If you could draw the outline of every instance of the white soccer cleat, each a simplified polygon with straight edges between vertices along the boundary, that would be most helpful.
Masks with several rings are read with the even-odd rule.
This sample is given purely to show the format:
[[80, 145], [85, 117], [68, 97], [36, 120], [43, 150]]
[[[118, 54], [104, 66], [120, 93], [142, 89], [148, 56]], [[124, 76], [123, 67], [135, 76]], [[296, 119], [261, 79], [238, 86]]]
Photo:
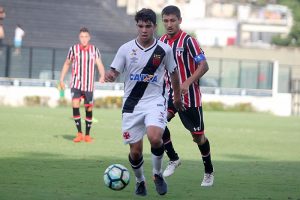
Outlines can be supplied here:
[[170, 176], [174, 173], [176, 168], [179, 166], [180, 166], [181, 162], [179, 158], [178, 160], [174, 161], [169, 161], [169, 162], [166, 168], [163, 173], [163, 176], [166, 177]]
[[214, 172], [210, 173], [205, 173], [204, 175], [203, 182], [202, 180], [201, 186], [205, 187], [209, 187], [213, 185], [214, 181]]

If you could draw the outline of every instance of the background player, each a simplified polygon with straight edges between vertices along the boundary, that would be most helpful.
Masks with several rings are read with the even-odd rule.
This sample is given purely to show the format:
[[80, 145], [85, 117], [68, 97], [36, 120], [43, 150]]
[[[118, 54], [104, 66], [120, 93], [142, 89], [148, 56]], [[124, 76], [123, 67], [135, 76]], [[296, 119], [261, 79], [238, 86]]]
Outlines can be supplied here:
[[[91, 142], [90, 132], [92, 121], [93, 98], [95, 69], [95, 64], [97, 65], [100, 76], [99, 82], [102, 83], [104, 82], [105, 72], [100, 53], [99, 49], [93, 45], [89, 43], [90, 39], [91, 39], [89, 30], [85, 27], [80, 29], [79, 38], [80, 44], [73, 45], [69, 50], [66, 60], [61, 71], [60, 86], [63, 89], [65, 89], [64, 78], [68, 70], [71, 63], [72, 63], [71, 91], [72, 98], [73, 116], [77, 129], [77, 134], [76, 138], [74, 138], [73, 142], [79, 142], [83, 140], [86, 142]], [[81, 98], [84, 98], [84, 103], [86, 112], [86, 116], [85, 120], [86, 124], [85, 136], [83, 136], [82, 131], [81, 125], [80, 104]]]
[[154, 38], [154, 34], [156, 29], [156, 14], [150, 9], [143, 9], [136, 13], [135, 18], [137, 24], [138, 36], [137, 38], [126, 43], [120, 47], [111, 65], [111, 69], [106, 74], [105, 80], [110, 82], [115, 80], [120, 73], [123, 73], [125, 77], [125, 83], [122, 116], [122, 129], [124, 142], [130, 145], [129, 161], [136, 177], [136, 194], [144, 197], [147, 193], [143, 168], [143, 137], [146, 133], [151, 146], [153, 170], [153, 178], [158, 194], [163, 195], [167, 193], [167, 185], [162, 175], [162, 159], [164, 151], [162, 136], [166, 125], [167, 93], [164, 80], [165, 69], [169, 70], [174, 93], [174, 106], [179, 110], [183, 109], [181, 101], [180, 92], [179, 79], [171, 47]]
[[[183, 96], [183, 100], [186, 110], [182, 111], [179, 111], [180, 118], [185, 128], [191, 132], [193, 140], [197, 145], [201, 153], [205, 171], [203, 180], [200, 186], [212, 186], [214, 181], [214, 169], [211, 161], [209, 140], [204, 136], [204, 124], [199, 79], [209, 70], [205, 56], [196, 39], [192, 37], [180, 29], [180, 25], [182, 21], [181, 14], [179, 8], [175, 6], [167, 6], [161, 11], [162, 19], [166, 32], [166, 34], [161, 37], [161, 41], [162, 41], [168, 44], [172, 47], [175, 59], [179, 69], [181, 88]], [[168, 165], [167, 169], [172, 169]], [[164, 131], [168, 131], [167, 127]]]

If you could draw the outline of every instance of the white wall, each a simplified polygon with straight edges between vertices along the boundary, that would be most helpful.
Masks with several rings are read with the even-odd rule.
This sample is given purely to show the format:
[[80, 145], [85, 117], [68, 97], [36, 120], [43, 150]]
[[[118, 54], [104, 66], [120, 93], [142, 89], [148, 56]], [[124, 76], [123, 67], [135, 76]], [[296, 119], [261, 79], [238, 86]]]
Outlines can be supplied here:
[[281, 93], [279, 94], [278, 94], [274, 97], [263, 97], [247, 96], [225, 95], [207, 94], [203, 94], [202, 98], [203, 102], [220, 102], [224, 104], [225, 105], [232, 106], [236, 104], [243, 103], [250, 103], [257, 111], [266, 112], [270, 112], [275, 115], [282, 116], [290, 116], [292, 108], [291, 103], [292, 99], [291, 98], [291, 94], [287, 93]]
[[[226, 105], [232, 105], [240, 103], [251, 103], [254, 108], [259, 111], [267, 111], [280, 116], [291, 116], [291, 94], [277, 94], [272, 97], [263, 97], [245, 96], [229, 95], [207, 94], [203, 94], [203, 102], [221, 102]], [[56, 88], [52, 87], [35, 87], [13, 86], [0, 86], [0, 105], [15, 106], [24, 106], [24, 97], [29, 96], [39, 96], [49, 98], [48, 104], [51, 108], [57, 106], [57, 102], [59, 99], [59, 92]], [[123, 96], [123, 90], [119, 90], [116, 88], [118, 90], [95, 90], [94, 94], [94, 98], [109, 96]], [[65, 92], [65, 96], [67, 100], [71, 100], [70, 90], [68, 88]]]

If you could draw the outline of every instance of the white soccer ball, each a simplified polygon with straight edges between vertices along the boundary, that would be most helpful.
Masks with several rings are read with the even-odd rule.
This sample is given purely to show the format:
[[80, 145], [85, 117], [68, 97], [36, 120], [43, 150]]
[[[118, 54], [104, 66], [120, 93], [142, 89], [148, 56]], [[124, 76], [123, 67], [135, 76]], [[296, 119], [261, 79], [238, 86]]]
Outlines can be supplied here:
[[128, 169], [124, 166], [120, 164], [112, 164], [105, 170], [104, 175], [104, 182], [106, 186], [113, 190], [121, 190], [125, 188], [129, 183], [130, 179], [130, 175]]

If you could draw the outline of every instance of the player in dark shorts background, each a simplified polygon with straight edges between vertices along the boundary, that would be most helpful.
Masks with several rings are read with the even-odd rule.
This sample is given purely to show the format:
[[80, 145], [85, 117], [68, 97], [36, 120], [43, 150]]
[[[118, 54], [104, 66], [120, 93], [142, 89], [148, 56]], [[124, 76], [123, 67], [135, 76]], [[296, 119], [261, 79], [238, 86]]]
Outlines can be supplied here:
[[[90, 39], [90, 33], [88, 29], [84, 27], [80, 29], [79, 34], [79, 39], [80, 43], [70, 47], [67, 57], [62, 69], [60, 81], [60, 87], [65, 90], [64, 78], [68, 71], [70, 65], [72, 64], [71, 91], [73, 112], [73, 117], [76, 125], [77, 131], [77, 135], [73, 141], [75, 142], [79, 142], [83, 141], [87, 142], [91, 142], [90, 131], [92, 123], [93, 97], [94, 86], [95, 70], [95, 64], [97, 65], [100, 76], [99, 80], [100, 84], [104, 82], [105, 70], [101, 59], [101, 55], [99, 49], [93, 45], [89, 43]], [[83, 136], [82, 131], [81, 124], [80, 105], [81, 99], [84, 99], [84, 103], [86, 114], [85, 120], [86, 124], [85, 136]]]
[[[175, 60], [179, 71], [182, 95], [183, 102], [186, 110], [179, 112], [179, 116], [184, 126], [191, 134], [201, 153], [204, 166], [204, 177], [201, 186], [212, 186], [214, 181], [214, 169], [211, 160], [209, 139], [204, 135], [204, 126], [202, 108], [201, 94], [199, 80], [209, 69], [204, 53], [197, 40], [180, 29], [180, 25], [182, 21], [181, 14], [179, 8], [175, 6], [168, 6], [163, 9], [161, 14], [163, 23], [166, 31], [166, 34], [161, 37], [160, 40], [168, 44], [172, 47]], [[179, 166], [180, 162], [179, 158], [172, 145], [169, 129], [166, 126], [163, 138], [166, 152], [170, 159], [169, 163], [163, 174], [166, 176], [173, 174], [175, 169]], [[169, 114], [168, 121], [175, 115], [176, 110], [172, 109], [171, 103], [168, 112]], [[169, 90], [169, 94], [172, 95], [172, 90]]]

